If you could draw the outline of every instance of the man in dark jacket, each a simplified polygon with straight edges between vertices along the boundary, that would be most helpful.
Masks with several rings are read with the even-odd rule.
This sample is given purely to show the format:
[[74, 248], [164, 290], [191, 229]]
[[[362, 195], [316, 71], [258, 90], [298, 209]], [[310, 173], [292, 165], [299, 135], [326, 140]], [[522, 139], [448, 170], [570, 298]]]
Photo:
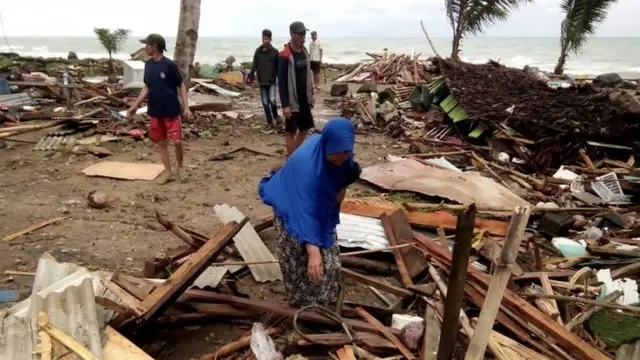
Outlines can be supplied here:
[[315, 127], [311, 110], [315, 104], [313, 90], [313, 76], [309, 59], [309, 54], [304, 44], [307, 29], [302, 22], [296, 21], [290, 25], [291, 40], [280, 53], [279, 58], [278, 85], [283, 114], [285, 118], [285, 129], [286, 133], [285, 142], [288, 157], [304, 141], [310, 129]]
[[269, 29], [262, 30], [262, 44], [256, 50], [254, 54], [252, 67], [248, 80], [253, 81], [254, 75], [257, 71], [258, 82], [260, 86], [261, 101], [264, 108], [266, 118], [269, 126], [273, 127], [273, 119], [275, 119], [277, 125], [280, 126], [280, 120], [278, 116], [276, 98], [276, 84], [278, 69], [278, 51], [271, 45], [272, 33]]

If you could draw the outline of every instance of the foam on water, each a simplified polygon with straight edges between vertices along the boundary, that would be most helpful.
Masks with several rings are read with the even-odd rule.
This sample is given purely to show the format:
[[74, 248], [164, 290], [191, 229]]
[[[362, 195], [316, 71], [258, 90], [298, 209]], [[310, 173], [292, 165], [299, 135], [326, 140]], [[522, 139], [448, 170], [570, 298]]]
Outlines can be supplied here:
[[[508, 66], [521, 68], [526, 65], [538, 67], [546, 71], [553, 71], [558, 57], [557, 39], [470, 38], [465, 40], [461, 57], [464, 61], [480, 64], [492, 59]], [[565, 67], [565, 72], [577, 75], [594, 75], [607, 72], [618, 72], [629, 78], [640, 78], [640, 38], [622, 38], [615, 41], [597, 38], [589, 41], [580, 56], [571, 54]], [[378, 52], [387, 46], [390, 52], [403, 53], [422, 52], [422, 59], [431, 56], [431, 51], [422, 39], [329, 38], [322, 39], [325, 49], [324, 61], [330, 63], [340, 63], [351, 64], [372, 59], [364, 52]], [[88, 37], [74, 38], [9, 38], [9, 45], [0, 45], [0, 52], [16, 52], [23, 56], [67, 58], [68, 51], [75, 51], [79, 58], [106, 58], [107, 54], [102, 49], [95, 38]], [[199, 39], [196, 61], [203, 63], [217, 63], [232, 54], [238, 61], [251, 61], [254, 50], [259, 43], [255, 39], [241, 38], [204, 38]], [[120, 53], [114, 54], [114, 58], [124, 60], [129, 59], [129, 54], [140, 48], [140, 43], [135, 39], [129, 39], [125, 45], [125, 50]], [[433, 39], [442, 56], [447, 56], [450, 44], [448, 39]], [[172, 55], [175, 39], [167, 37], [168, 55]], [[285, 39], [274, 39], [274, 46], [279, 48], [285, 43]]]

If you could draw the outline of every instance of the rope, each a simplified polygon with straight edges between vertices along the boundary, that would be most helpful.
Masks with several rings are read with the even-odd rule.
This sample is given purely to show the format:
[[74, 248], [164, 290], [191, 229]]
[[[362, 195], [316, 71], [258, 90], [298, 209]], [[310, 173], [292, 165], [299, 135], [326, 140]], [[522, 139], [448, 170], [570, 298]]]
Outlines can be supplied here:
[[[306, 336], [299, 328], [297, 322], [299, 315], [304, 312], [313, 309], [317, 313], [324, 316], [328, 319], [332, 321], [341, 326], [344, 331], [347, 335], [349, 339], [344, 345], [350, 343], [355, 346], [356, 339], [354, 335], [353, 329], [344, 322], [341, 317], [331, 310], [325, 307], [318, 305], [311, 305], [303, 307], [297, 310], [293, 318], [293, 325], [295, 330], [297, 334], [307, 341], [314, 344], [325, 345], [321, 342], [316, 341]], [[331, 344], [335, 346], [335, 343]]]

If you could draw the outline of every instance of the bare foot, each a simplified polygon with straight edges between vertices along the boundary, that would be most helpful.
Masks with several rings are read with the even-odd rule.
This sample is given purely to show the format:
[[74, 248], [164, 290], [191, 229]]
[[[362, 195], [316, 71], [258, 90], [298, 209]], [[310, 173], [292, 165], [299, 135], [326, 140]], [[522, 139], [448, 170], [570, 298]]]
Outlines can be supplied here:
[[173, 181], [173, 174], [170, 172], [169, 172], [166, 171], [162, 173], [160, 178], [157, 180], [157, 184], [159, 185], [163, 185]]
[[181, 183], [186, 183], [188, 180], [188, 173], [183, 169], [185, 168], [178, 168], [177, 173], [178, 178]]

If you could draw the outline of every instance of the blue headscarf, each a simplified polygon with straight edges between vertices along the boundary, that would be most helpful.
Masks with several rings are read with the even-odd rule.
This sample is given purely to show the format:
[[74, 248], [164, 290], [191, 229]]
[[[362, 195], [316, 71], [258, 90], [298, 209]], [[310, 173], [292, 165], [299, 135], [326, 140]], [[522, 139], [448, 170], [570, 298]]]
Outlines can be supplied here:
[[[338, 192], [347, 185], [347, 173], [354, 165], [352, 153], [355, 141], [355, 130], [350, 120], [343, 118], [336, 118], [327, 122], [320, 135], [313, 135], [305, 141], [300, 146], [290, 157], [281, 169], [262, 179], [259, 185], [259, 193], [263, 202], [273, 208], [276, 216], [281, 218], [287, 232], [301, 243], [309, 243], [325, 249], [333, 244], [333, 232], [339, 221], [339, 206], [337, 199]], [[350, 152], [349, 159], [338, 167], [327, 160], [326, 155], [345, 151]]]

